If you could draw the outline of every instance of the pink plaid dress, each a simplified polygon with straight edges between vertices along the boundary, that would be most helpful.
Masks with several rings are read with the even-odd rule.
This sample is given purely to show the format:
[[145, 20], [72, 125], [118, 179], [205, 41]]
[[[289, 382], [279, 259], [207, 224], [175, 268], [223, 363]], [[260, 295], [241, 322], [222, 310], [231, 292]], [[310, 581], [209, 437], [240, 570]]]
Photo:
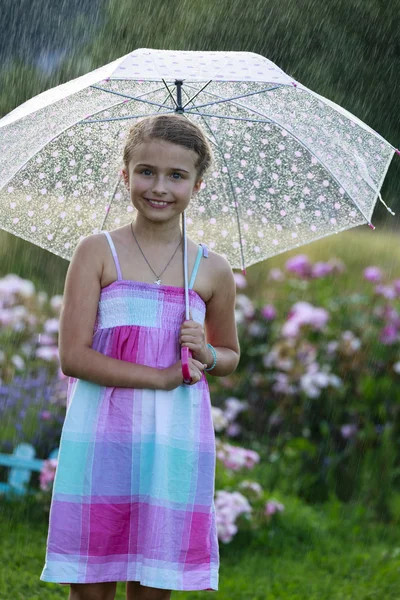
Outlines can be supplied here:
[[[175, 590], [218, 590], [219, 555], [214, 502], [215, 468], [215, 438], [207, 380], [203, 374], [201, 381], [192, 386], [182, 385], [172, 391], [110, 387], [104, 387], [88, 381], [70, 378], [66, 414], [60, 441], [59, 460], [53, 487], [45, 563], [40, 580], [67, 584], [118, 581], [137, 581], [145, 586]], [[180, 359], [179, 330], [185, 316], [184, 289], [123, 279], [116, 251], [110, 235], [105, 231], [116, 265], [118, 279], [101, 290], [93, 337], [92, 348], [113, 358], [164, 369]], [[203, 325], [206, 308], [204, 301], [192, 288], [202, 256], [207, 256], [207, 249], [200, 245], [189, 288], [192, 317]]]

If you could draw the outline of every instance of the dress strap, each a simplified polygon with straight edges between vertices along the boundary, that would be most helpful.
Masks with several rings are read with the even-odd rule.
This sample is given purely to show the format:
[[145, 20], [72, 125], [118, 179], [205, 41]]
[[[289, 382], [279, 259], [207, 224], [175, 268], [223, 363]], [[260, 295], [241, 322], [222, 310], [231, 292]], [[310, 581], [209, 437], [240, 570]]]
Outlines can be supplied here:
[[122, 279], [122, 275], [118, 257], [114, 243], [109, 232], [107, 231], [102, 232], [105, 234], [108, 240], [115, 264], [117, 273], [117, 279], [120, 280]]
[[202, 256], [203, 256], [208, 259], [208, 249], [206, 245], [204, 244], [199, 244], [199, 247], [195, 263], [193, 268], [189, 285], [189, 289], [192, 289], [196, 278], [200, 263]]

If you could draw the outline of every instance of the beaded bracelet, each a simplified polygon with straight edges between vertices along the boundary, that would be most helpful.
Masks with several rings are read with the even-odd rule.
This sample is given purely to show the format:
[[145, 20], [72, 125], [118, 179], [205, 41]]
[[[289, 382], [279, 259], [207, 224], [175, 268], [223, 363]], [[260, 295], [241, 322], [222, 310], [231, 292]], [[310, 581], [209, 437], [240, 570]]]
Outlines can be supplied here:
[[213, 363], [211, 367], [203, 369], [206, 371], [210, 371], [216, 366], [217, 362], [217, 354], [215, 349], [211, 344], [207, 343], [205, 347], [209, 347], [212, 353], [213, 357]]

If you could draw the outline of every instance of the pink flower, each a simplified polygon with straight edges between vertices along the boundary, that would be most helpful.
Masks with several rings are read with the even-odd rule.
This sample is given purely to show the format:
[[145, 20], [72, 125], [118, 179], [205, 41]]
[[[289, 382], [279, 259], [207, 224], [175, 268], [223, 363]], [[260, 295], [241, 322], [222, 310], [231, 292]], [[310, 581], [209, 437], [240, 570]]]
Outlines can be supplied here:
[[333, 267], [331, 264], [322, 262], [316, 262], [312, 267], [312, 271], [311, 276], [314, 278], [320, 278], [324, 277], [329, 274], [333, 272]]
[[242, 514], [251, 514], [252, 510], [251, 506], [246, 498], [239, 492], [233, 492], [233, 493], [223, 490], [217, 490], [215, 498], [215, 508], [216, 524], [218, 537], [222, 542], [226, 543], [230, 542], [232, 538], [236, 533], [238, 529], [235, 523], [238, 516]]
[[273, 268], [269, 271], [268, 280], [277, 281], [283, 281], [285, 277], [284, 274], [281, 269], [277, 268]]
[[262, 308], [261, 313], [264, 318], [268, 321], [271, 321], [275, 319], [277, 314], [275, 309], [273, 305], [269, 304], [267, 304]]
[[223, 444], [219, 443], [217, 450], [217, 458], [222, 461], [226, 468], [235, 471], [245, 468], [252, 469], [256, 463], [260, 461], [260, 456], [255, 452], [238, 446], [234, 446], [227, 444]]
[[52, 415], [49, 411], [48, 411], [45, 410], [40, 413], [40, 418], [43, 420], [47, 420], [51, 419]]
[[398, 341], [398, 331], [396, 327], [392, 325], [387, 325], [382, 329], [380, 337], [380, 341], [385, 345], [392, 345]]
[[269, 517], [271, 516], [277, 512], [283, 512], [284, 510], [284, 505], [274, 500], [271, 500], [266, 503], [265, 508], [265, 515]]
[[294, 273], [300, 277], [307, 278], [311, 276], [312, 270], [312, 266], [307, 255], [296, 255], [287, 261], [285, 266], [288, 271]]
[[38, 335], [38, 343], [43, 346], [50, 346], [54, 344], [55, 342], [55, 337], [46, 333], [42, 333]]
[[370, 266], [365, 269], [363, 273], [364, 279], [371, 282], [376, 283], [380, 282], [382, 279], [382, 272], [380, 268], [374, 266]]
[[41, 490], [45, 491], [49, 491], [51, 489], [51, 485], [54, 480], [55, 475], [57, 467], [58, 461], [57, 459], [49, 459], [44, 461], [40, 474], [40, 486]]
[[315, 330], [322, 330], [326, 325], [329, 319], [329, 313], [324, 309], [320, 308], [316, 308], [307, 302], [297, 302], [292, 308], [288, 316], [288, 321], [282, 326], [282, 335], [286, 337], [296, 337], [299, 333], [301, 325], [310, 325]]
[[236, 285], [236, 287], [240, 289], [244, 289], [247, 285], [247, 283], [246, 279], [243, 274], [239, 273], [234, 273], [234, 277]]
[[387, 286], [380, 284], [375, 287], [375, 291], [377, 295], [380, 295], [387, 299], [391, 300], [396, 298], [396, 292], [394, 288], [390, 286], [387, 285]]
[[400, 296], [400, 279], [397, 279], [392, 282], [393, 287], [397, 295]]
[[230, 437], [235, 437], [239, 435], [241, 433], [242, 429], [240, 425], [236, 423], [231, 423], [226, 430], [226, 434]]

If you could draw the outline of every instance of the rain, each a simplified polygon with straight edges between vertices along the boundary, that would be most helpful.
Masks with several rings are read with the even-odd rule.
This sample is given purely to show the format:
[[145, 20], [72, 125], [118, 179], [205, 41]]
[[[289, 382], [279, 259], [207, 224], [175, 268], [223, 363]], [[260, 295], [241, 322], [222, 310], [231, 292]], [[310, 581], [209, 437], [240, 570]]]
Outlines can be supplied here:
[[[207, 375], [216, 459], [213, 525], [219, 546], [219, 593], [222, 600], [270, 600], [398, 598], [400, 579], [400, 449], [400, 266], [399, 233], [400, 193], [399, 46], [400, 12], [397, 2], [334, 0], [330, 2], [241, 0], [137, 2], [130, 0], [5, 0], [2, 4], [0, 47], [0, 428], [0, 598], [43, 599], [67, 598], [68, 586], [41, 580], [61, 434], [74, 381], [61, 370], [58, 342], [65, 281], [74, 248], [82, 237], [103, 229], [112, 231], [136, 217], [118, 170], [128, 110], [151, 112], [150, 104], [121, 104], [118, 94], [128, 101], [144, 92], [142, 78], [133, 84], [102, 78], [86, 97], [86, 88], [74, 95], [74, 109], [84, 125], [68, 138], [67, 112], [49, 110], [44, 120], [1, 127], [1, 119], [28, 100], [141, 49], [211, 53], [217, 62], [221, 52], [251, 53], [256, 67], [263, 56], [288, 78], [274, 81], [274, 90], [261, 95], [261, 81], [221, 80], [183, 82], [183, 97], [189, 117], [204, 129], [215, 156], [204, 186], [187, 211], [188, 237], [229, 258], [236, 289], [234, 315], [240, 346], [240, 363], [226, 376]], [[206, 589], [216, 589], [216, 568], [209, 584], [185, 585], [183, 575], [159, 588], [172, 589], [172, 598], [206, 598]], [[176, 85], [158, 81], [151, 93], [159, 111], [176, 103]], [[212, 94], [229, 94], [241, 102], [210, 105]], [[115, 599], [126, 598], [125, 577], [117, 576]], [[196, 312], [204, 305], [200, 287], [191, 294]], [[217, 65], [224, 79], [229, 61]], [[178, 491], [172, 470], [168, 488]], [[43, 222], [41, 237], [35, 233], [39, 217]], [[201, 70], [201, 57], [194, 62], [194, 72]], [[122, 545], [126, 531], [114, 535]], [[115, 402], [125, 402], [121, 387]], [[157, 541], [163, 530], [148, 533]], [[112, 148], [114, 162], [102, 148]]]

